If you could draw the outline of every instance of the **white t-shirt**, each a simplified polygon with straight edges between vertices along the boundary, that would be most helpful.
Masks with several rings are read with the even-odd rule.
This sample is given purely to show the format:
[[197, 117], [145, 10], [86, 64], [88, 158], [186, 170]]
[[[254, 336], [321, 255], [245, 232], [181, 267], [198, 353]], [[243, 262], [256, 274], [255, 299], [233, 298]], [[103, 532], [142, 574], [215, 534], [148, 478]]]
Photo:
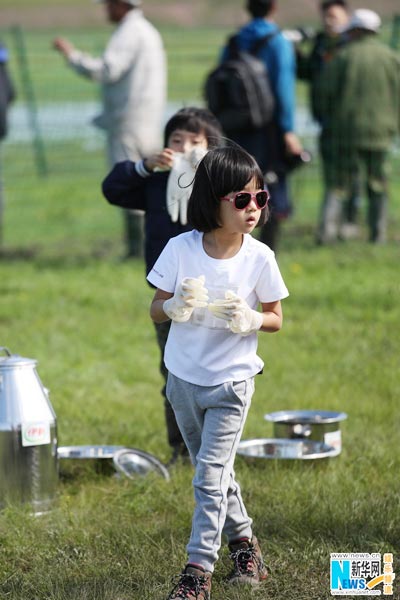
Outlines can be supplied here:
[[[281, 300], [289, 295], [281, 275], [272, 250], [248, 234], [244, 235], [242, 246], [236, 255], [228, 259], [214, 259], [205, 252], [203, 245], [203, 233], [193, 230], [170, 239], [147, 278], [150, 283], [163, 291], [174, 293], [177, 285], [186, 277], [194, 277], [205, 276], [205, 286], [208, 290], [210, 301], [220, 298], [224, 298], [226, 290], [232, 290], [245, 300], [251, 308], [256, 309], [259, 303], [267, 303]], [[227, 322], [214, 316], [207, 308], [194, 309], [191, 319], [184, 323], [172, 322], [166, 346], [164, 359], [167, 369], [176, 376], [188, 382], [203, 386], [211, 386], [230, 381], [239, 381], [247, 379], [258, 373], [265, 365], [257, 353], [257, 334], [242, 336], [231, 331]]]

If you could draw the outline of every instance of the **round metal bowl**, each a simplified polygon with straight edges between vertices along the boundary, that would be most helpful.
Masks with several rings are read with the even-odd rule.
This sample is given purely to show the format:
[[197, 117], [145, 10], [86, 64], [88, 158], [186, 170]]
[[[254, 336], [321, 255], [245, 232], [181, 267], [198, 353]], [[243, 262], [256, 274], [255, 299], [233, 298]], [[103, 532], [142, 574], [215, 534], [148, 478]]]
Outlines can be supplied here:
[[76, 459], [80, 460], [91, 459], [107, 460], [112, 459], [115, 453], [125, 447], [121, 446], [95, 445], [85, 445], [81, 446], [69, 446], [59, 447], [57, 453], [59, 459]]
[[347, 414], [343, 412], [337, 412], [321, 410], [294, 410], [290, 411], [280, 411], [269, 413], [264, 416], [265, 419], [274, 423], [273, 434], [275, 438], [294, 439], [307, 439], [322, 442], [329, 446], [335, 447], [339, 455], [342, 446], [340, 426], [340, 422], [347, 418]]
[[115, 473], [113, 462], [113, 457], [117, 451], [123, 449], [125, 446], [99, 445], [84, 445], [80, 446], [67, 446], [59, 447], [57, 451], [57, 456], [59, 460], [61, 475], [72, 475], [78, 471], [83, 470], [89, 466], [93, 468], [97, 472], [103, 474], [110, 474]]
[[322, 442], [300, 439], [295, 440], [291, 439], [273, 438], [268, 439], [267, 438], [257, 439], [244, 440], [240, 442], [237, 453], [247, 458], [303, 460], [310, 460], [327, 458], [337, 456], [338, 452], [336, 448], [329, 446]]
[[280, 411], [269, 413], [264, 416], [265, 419], [274, 422], [283, 422], [293, 424], [299, 423], [324, 424], [336, 423], [346, 419], [347, 418], [347, 414], [343, 412], [338, 412], [322, 410], [289, 410], [287, 411]]
[[151, 473], [155, 473], [169, 480], [170, 478], [167, 468], [154, 456], [141, 450], [130, 448], [123, 448], [116, 452], [113, 457], [113, 462], [116, 470], [131, 479]]

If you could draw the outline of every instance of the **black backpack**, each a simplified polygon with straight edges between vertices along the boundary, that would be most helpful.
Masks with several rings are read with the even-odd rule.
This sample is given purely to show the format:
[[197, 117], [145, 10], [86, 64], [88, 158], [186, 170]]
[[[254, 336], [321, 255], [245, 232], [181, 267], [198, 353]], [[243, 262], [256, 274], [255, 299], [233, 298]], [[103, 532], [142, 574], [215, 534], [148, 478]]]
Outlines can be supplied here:
[[208, 75], [205, 82], [204, 93], [207, 106], [220, 122], [225, 133], [245, 131], [259, 128], [268, 124], [273, 117], [275, 105], [275, 99], [272, 92], [267, 69], [264, 61], [260, 60], [256, 55], [280, 30], [276, 30], [256, 41], [249, 52], [238, 49], [237, 36], [232, 36], [228, 41], [228, 58], [212, 71]]

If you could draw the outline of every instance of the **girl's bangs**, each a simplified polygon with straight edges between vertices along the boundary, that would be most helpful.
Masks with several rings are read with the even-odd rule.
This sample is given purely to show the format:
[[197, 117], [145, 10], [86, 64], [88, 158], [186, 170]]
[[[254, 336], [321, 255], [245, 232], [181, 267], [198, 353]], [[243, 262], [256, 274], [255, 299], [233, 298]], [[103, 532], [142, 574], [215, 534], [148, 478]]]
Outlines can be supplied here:
[[250, 181], [254, 179], [258, 188], [263, 190], [264, 186], [264, 181], [262, 173], [258, 165], [254, 159], [249, 156], [249, 160], [236, 161], [235, 168], [225, 172], [221, 177], [216, 179], [218, 191], [217, 194], [219, 198], [233, 191], [239, 191], [245, 188]]

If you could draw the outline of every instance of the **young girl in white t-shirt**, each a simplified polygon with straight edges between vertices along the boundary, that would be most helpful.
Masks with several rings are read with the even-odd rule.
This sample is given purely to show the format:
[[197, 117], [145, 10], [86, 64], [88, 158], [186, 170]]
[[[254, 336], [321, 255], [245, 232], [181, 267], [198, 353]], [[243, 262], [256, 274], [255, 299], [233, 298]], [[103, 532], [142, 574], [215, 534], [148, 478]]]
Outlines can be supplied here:
[[170, 240], [148, 276], [148, 281], [157, 288], [151, 307], [151, 318], [157, 323], [171, 319], [172, 323], [165, 351], [165, 363], [169, 373], [167, 394], [195, 468], [193, 483], [196, 503], [190, 539], [187, 546], [188, 562], [168, 599], [209, 600], [212, 574], [221, 544], [222, 533], [227, 538], [234, 566], [230, 579], [233, 584], [259, 584], [267, 575], [259, 544], [252, 530], [252, 521], [247, 513], [234, 472], [234, 460], [254, 390], [254, 376], [262, 371], [263, 362], [257, 354], [257, 331], [276, 332], [282, 327], [281, 301], [288, 293], [272, 251], [250, 235], [256, 226], [265, 222], [268, 216], [268, 192], [265, 188], [262, 174], [254, 158], [236, 144], [210, 150], [198, 165], [188, 208], [188, 218], [194, 230], [180, 235]]

